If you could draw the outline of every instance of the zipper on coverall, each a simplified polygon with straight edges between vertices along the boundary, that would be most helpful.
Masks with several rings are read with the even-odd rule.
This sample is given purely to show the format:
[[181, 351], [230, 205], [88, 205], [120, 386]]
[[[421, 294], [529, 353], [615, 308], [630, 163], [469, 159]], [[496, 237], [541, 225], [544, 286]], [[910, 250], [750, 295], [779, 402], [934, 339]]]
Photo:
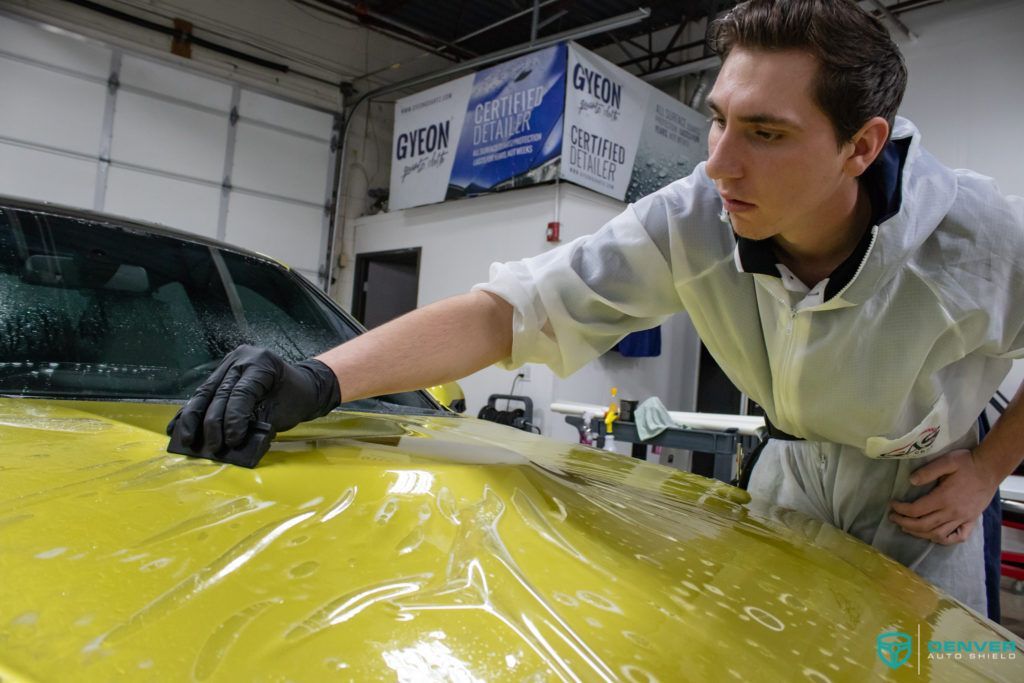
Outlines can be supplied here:
[[[794, 339], [794, 326], [797, 316], [802, 312], [776, 295], [769, 288], [769, 292], [788, 312], [789, 316], [786, 323], [785, 334], [786, 339], [783, 357], [783, 361], [779, 366], [780, 371], [778, 378], [773, 377], [775, 386], [783, 386], [783, 391], [776, 392], [776, 411], [782, 419], [783, 413], [783, 406], [789, 406], [788, 400], [791, 396], [795, 397], [796, 391], [787, 386], [787, 380], [790, 374], [795, 344]], [[878, 225], [872, 225], [871, 230], [871, 239], [858, 267], [848, 283], [838, 292], [834, 296], [840, 296], [848, 289], [861, 273], [876, 242], [878, 233]], [[826, 456], [819, 447], [818, 452], [819, 468], [823, 473], [826, 466]], [[788, 422], [795, 426], [800, 424], [789, 415]], [[813, 309], [809, 308], [802, 313], [810, 315]]]

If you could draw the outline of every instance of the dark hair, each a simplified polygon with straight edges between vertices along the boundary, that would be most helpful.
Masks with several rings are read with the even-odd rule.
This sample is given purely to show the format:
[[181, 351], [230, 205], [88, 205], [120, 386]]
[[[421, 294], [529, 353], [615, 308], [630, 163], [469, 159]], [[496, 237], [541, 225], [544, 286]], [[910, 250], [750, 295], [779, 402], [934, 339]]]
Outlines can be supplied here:
[[734, 47], [771, 51], [799, 48], [815, 56], [820, 65], [813, 93], [818, 104], [831, 121], [840, 144], [849, 141], [865, 122], [877, 115], [887, 119], [891, 131], [907, 82], [907, 72], [901, 53], [881, 22], [849, 0], [749, 0], [740, 4], [709, 25], [707, 39], [709, 47], [724, 60]]

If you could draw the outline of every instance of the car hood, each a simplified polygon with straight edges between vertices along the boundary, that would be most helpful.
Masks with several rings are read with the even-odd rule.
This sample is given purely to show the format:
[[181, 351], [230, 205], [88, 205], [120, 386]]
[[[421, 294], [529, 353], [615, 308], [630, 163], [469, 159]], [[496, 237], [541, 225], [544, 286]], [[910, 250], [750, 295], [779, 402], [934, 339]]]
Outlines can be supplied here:
[[[90, 680], [589, 680], [780, 680], [804, 677], [813, 680], [917, 679], [918, 673], [936, 680], [1022, 680], [1019, 659], [935, 659], [931, 642], [1021, 642], [867, 546], [832, 528], [789, 511], [751, 505], [745, 492], [701, 477], [471, 419], [337, 412], [282, 435], [254, 471], [166, 453], [163, 428], [177, 406], [0, 398], [0, 680]], [[896, 631], [912, 636], [914, 655], [898, 670], [884, 664], [875, 643], [880, 634]]]

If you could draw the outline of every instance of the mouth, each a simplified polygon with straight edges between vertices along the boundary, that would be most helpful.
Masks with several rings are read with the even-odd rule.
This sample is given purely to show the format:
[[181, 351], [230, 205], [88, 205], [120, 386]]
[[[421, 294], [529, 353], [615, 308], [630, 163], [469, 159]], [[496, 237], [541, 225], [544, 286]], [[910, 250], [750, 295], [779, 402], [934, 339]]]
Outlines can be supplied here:
[[720, 193], [722, 200], [724, 209], [730, 213], [740, 213], [756, 208], [755, 204], [743, 201], [724, 193]]

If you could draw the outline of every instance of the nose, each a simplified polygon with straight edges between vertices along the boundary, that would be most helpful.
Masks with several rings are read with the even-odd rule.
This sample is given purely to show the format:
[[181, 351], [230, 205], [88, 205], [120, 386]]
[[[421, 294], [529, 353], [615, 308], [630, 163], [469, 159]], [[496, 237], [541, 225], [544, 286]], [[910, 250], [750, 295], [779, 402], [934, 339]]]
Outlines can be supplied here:
[[714, 124], [708, 135], [709, 156], [706, 165], [706, 172], [713, 181], [742, 178], [743, 168], [740, 150], [741, 141], [737, 137], [727, 126], [723, 129]]

